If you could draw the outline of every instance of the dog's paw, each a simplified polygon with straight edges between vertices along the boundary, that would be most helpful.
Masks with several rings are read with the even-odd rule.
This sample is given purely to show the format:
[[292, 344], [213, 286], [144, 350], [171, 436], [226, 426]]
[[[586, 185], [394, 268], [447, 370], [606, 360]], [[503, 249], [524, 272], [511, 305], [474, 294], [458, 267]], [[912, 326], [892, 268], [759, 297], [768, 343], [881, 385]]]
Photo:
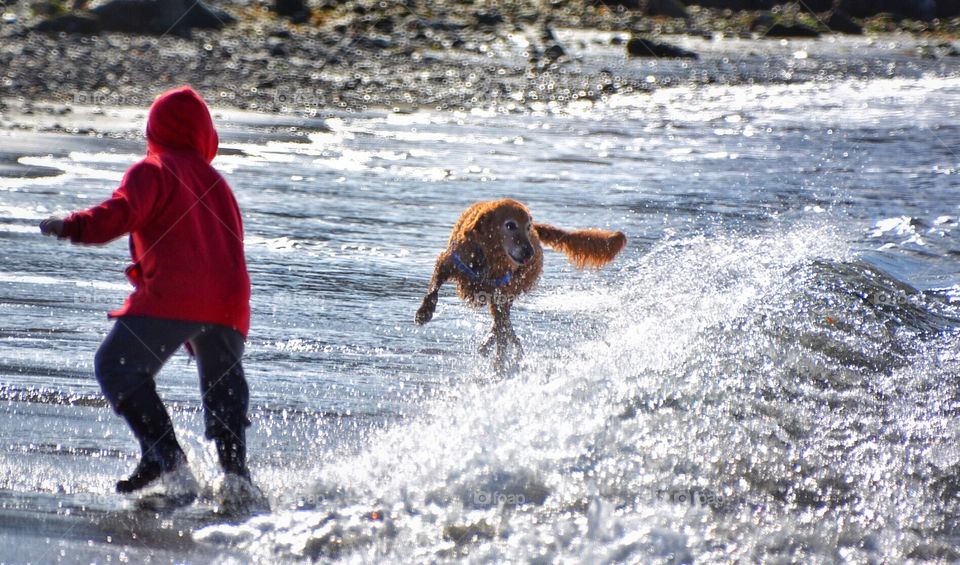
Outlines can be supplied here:
[[418, 325], [422, 325], [430, 321], [434, 314], [438, 299], [438, 295], [434, 292], [425, 296], [422, 303], [415, 316], [415, 321]]
[[434, 309], [428, 305], [425, 304], [419, 308], [416, 314], [415, 319], [416, 324], [421, 325], [425, 324], [431, 320], [433, 316]]

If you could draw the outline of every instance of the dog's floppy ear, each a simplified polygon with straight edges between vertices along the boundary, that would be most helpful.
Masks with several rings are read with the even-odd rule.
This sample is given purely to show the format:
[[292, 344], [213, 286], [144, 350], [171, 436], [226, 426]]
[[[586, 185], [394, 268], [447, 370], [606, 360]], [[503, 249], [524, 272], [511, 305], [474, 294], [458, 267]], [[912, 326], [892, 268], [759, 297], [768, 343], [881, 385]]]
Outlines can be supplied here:
[[626, 236], [621, 232], [593, 229], [587, 229], [572, 231], [568, 231], [546, 224], [535, 223], [534, 228], [541, 242], [550, 248], [564, 253], [570, 262], [578, 268], [590, 267], [598, 268], [610, 262], [626, 246]]
[[497, 216], [495, 207], [483, 207], [475, 210], [463, 223], [459, 230], [457, 230], [459, 237], [455, 243], [461, 245], [476, 245], [482, 248], [492, 249], [499, 237], [499, 233], [495, 228], [496, 216]]

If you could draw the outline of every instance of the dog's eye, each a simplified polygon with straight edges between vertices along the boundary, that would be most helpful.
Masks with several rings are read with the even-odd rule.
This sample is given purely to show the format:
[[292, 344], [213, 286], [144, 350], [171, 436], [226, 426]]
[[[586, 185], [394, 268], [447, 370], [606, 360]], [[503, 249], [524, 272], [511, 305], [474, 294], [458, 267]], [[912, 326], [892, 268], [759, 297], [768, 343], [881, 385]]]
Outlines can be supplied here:
[[516, 223], [512, 220], [509, 220], [504, 224], [507, 229], [511, 231], [516, 231], [518, 227]]

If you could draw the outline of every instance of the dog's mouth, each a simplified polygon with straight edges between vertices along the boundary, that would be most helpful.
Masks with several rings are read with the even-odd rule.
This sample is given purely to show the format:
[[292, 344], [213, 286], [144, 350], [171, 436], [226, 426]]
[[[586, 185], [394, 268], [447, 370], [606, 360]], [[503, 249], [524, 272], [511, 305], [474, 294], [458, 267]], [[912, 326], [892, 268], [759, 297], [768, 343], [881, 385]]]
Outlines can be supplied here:
[[522, 251], [518, 251], [510, 250], [507, 254], [513, 263], [514, 262], [517, 266], [525, 265], [532, 257], [532, 255], [528, 256], [523, 256], [525, 255]]

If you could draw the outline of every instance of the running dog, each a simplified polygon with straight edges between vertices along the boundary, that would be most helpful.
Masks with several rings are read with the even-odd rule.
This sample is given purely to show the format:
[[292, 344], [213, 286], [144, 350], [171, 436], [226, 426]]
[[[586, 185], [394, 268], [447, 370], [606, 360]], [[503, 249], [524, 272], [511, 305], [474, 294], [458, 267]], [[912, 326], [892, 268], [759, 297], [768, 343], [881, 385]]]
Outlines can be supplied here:
[[535, 286], [542, 272], [543, 260], [542, 244], [564, 253], [576, 268], [592, 267], [598, 268], [610, 262], [626, 245], [624, 233], [594, 229], [567, 231], [545, 224], [535, 223], [527, 207], [511, 199], [475, 203], [464, 211], [453, 228], [447, 249], [439, 255], [429, 287], [415, 318], [417, 324], [424, 324], [432, 320], [441, 286], [451, 277], [455, 280], [460, 298], [473, 307], [489, 306], [493, 319], [491, 332], [480, 345], [480, 353], [487, 356], [496, 345], [494, 367], [499, 373], [506, 368], [508, 346], [513, 345], [521, 355], [520, 343], [509, 319], [512, 302], [520, 295], [529, 291]]

